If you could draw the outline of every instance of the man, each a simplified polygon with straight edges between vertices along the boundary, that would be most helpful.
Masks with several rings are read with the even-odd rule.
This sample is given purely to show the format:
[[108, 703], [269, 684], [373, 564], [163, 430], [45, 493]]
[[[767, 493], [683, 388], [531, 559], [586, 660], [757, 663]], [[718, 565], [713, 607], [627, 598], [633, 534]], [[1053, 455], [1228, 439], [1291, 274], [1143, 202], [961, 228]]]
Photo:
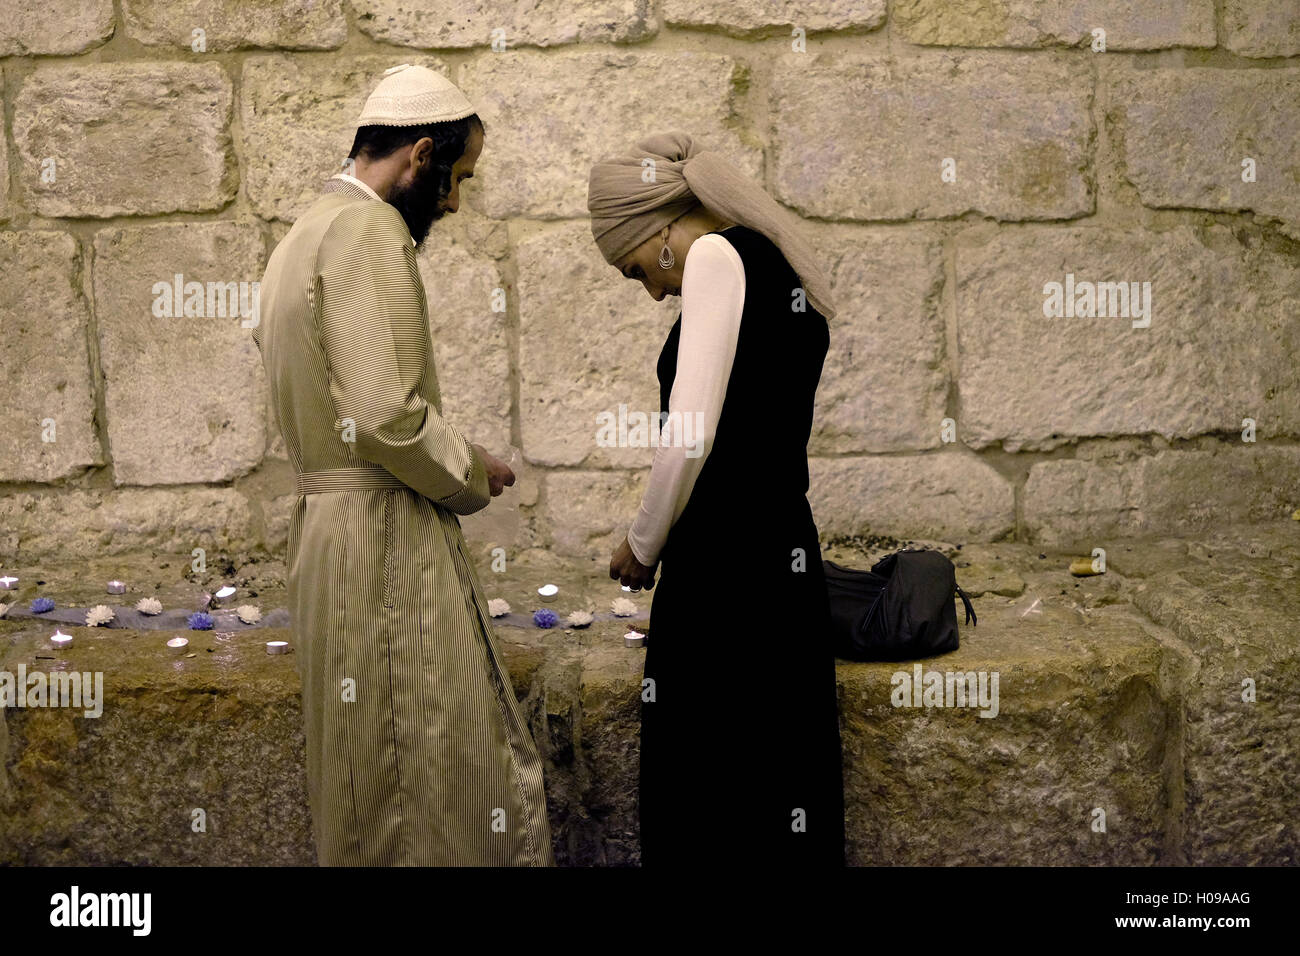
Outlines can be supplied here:
[[460, 184], [471, 176], [483, 143], [483, 127], [464, 94], [444, 77], [420, 66], [390, 69], [365, 104], [352, 152], [354, 173], [335, 176], [273, 251], [261, 287], [261, 323], [255, 331], [298, 490], [288, 541], [288, 594], [303, 697], [309, 792], [318, 857], [321, 865], [554, 865], [540, 760], [498, 652], [484, 597], [456, 516], [481, 510], [515, 478], [512, 471], [443, 418], [425, 303], [415, 252], [436, 219], [458, 209]]

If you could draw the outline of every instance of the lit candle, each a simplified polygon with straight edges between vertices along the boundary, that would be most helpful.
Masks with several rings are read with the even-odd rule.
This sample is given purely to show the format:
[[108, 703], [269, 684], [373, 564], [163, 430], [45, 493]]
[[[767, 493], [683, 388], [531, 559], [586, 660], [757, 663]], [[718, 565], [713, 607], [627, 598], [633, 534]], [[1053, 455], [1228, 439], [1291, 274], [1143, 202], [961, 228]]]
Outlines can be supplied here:
[[175, 637], [167, 641], [167, 646], [173, 654], [183, 654], [188, 650], [189, 642], [187, 638], [181, 637]]
[[117, 580], [114, 580], [107, 583], [107, 593], [116, 594], [121, 594], [125, 593], [126, 589], [125, 583]]
[[51, 636], [50, 640], [51, 646], [57, 649], [64, 649], [72, 645], [73, 641], [73, 636], [56, 630], [55, 634]]
[[644, 646], [645, 635], [630, 629], [624, 636], [625, 646], [630, 647], [640, 647]]
[[538, 588], [538, 593], [540, 598], [543, 602], [550, 603], [554, 601], [558, 593], [558, 587], [552, 584], [548, 584]]
[[282, 641], [270, 641], [266, 643], [267, 653], [272, 655], [283, 654], [287, 653], [289, 647], [288, 642]]
[[0, 589], [9, 590], [16, 590], [17, 588], [18, 578], [10, 576], [0, 577]]

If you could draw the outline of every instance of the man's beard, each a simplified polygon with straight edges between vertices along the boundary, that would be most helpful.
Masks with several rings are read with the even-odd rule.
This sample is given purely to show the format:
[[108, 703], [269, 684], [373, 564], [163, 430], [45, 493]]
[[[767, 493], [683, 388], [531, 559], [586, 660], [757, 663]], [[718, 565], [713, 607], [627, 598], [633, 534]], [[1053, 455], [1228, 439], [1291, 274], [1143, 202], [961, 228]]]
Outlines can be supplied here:
[[409, 186], [393, 185], [387, 201], [400, 212], [417, 247], [421, 246], [427, 236], [433, 222], [441, 218], [446, 212], [441, 206], [437, 181], [437, 172], [431, 163]]

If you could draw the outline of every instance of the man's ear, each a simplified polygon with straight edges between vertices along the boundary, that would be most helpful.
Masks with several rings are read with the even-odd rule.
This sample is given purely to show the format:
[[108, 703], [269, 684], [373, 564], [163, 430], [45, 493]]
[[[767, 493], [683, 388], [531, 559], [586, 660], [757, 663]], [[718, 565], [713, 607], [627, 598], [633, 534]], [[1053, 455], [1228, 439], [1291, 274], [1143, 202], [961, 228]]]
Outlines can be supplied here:
[[432, 163], [434, 148], [432, 139], [425, 136], [412, 145], [409, 162], [413, 177], [417, 177], [423, 167]]

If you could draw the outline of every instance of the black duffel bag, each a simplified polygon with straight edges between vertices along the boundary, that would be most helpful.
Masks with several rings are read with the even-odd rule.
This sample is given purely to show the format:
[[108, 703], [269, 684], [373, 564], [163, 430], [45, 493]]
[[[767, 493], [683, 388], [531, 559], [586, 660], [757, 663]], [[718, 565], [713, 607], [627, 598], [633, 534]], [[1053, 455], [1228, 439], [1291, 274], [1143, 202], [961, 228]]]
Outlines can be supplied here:
[[863, 661], [894, 661], [924, 658], [956, 650], [959, 644], [954, 593], [964, 602], [967, 624], [975, 625], [976, 617], [969, 598], [956, 584], [954, 564], [937, 551], [907, 549], [890, 554], [878, 561], [870, 571], [842, 567], [828, 560], [823, 560], [836, 655], [844, 659]]

